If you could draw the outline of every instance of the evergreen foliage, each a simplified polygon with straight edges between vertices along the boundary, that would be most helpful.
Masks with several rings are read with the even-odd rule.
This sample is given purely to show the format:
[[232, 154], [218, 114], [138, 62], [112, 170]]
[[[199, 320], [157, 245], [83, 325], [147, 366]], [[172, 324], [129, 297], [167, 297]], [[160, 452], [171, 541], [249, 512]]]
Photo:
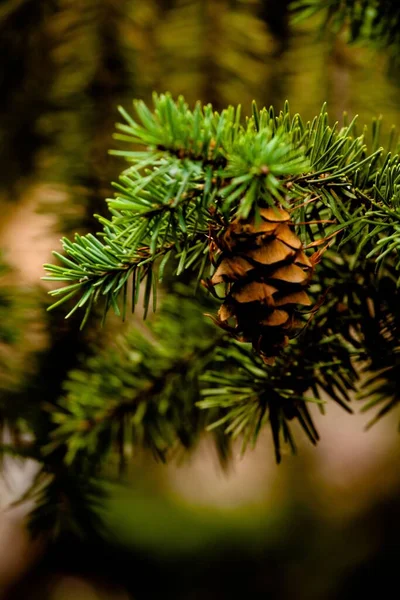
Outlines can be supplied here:
[[397, 57], [400, 46], [400, 33], [399, 29], [400, 19], [400, 6], [396, 0], [292, 0], [289, 5], [295, 20], [309, 18], [316, 14], [322, 15], [322, 30], [331, 29], [336, 35], [345, 29], [347, 38], [350, 43], [372, 43], [376, 48], [389, 50], [391, 58], [397, 62]]
[[204, 419], [195, 406], [200, 394], [200, 378], [206, 366], [212, 359], [214, 349], [220, 342], [220, 337], [209, 320], [198, 318], [198, 307], [186, 295], [192, 296], [184, 287], [178, 299], [175, 294], [165, 298], [158, 318], [150, 323], [144, 331], [139, 331], [134, 327], [118, 338], [112, 348], [97, 352], [86, 360], [79, 369], [72, 370], [65, 385], [65, 395], [51, 417], [58, 426], [52, 433], [52, 441], [46, 448], [51, 451], [60, 446], [66, 448], [65, 463], [71, 464], [77, 461], [82, 463], [85, 456], [102, 464], [110, 449], [110, 445], [117, 443], [120, 450], [120, 467], [126, 462], [126, 454], [131, 454], [141, 447], [148, 447], [158, 458], [165, 460], [168, 452], [176, 450], [178, 442], [188, 449], [192, 446], [204, 424]]
[[[48, 19], [52, 17], [55, 11], [55, 4], [53, 0], [44, 0], [38, 3], [33, 0], [25, 0], [21, 2], [12, 1], [2, 2], [0, 12], [0, 53], [2, 57], [0, 68], [0, 77], [3, 92], [0, 101], [0, 155], [3, 166], [0, 191], [11, 188], [15, 193], [16, 182], [31, 175], [35, 165], [35, 155], [37, 148], [49, 141], [47, 135], [37, 129], [37, 120], [50, 106], [48, 81], [53, 72], [51, 56], [51, 39], [46, 24]], [[23, 147], [23, 161], [17, 151]], [[27, 98], [29, 98], [29, 111], [25, 110]], [[22, 78], [23, 84], [18, 84]]]
[[6, 402], [7, 394], [11, 389], [15, 390], [23, 384], [23, 380], [28, 374], [30, 370], [24, 363], [26, 356], [34, 349], [34, 344], [30, 337], [32, 337], [32, 324], [34, 320], [36, 302], [34, 301], [32, 292], [25, 290], [18, 290], [13, 279], [13, 271], [5, 261], [0, 251], [0, 423], [7, 421], [15, 423], [21, 415], [17, 411], [22, 407], [10, 407], [6, 410]]
[[[126, 316], [129, 292], [133, 310], [139, 299], [140, 283], [144, 282], [144, 317], [151, 303], [155, 309], [158, 286], [169, 260], [177, 278], [187, 271], [199, 281], [216, 270], [210, 255], [210, 242], [222, 235], [230, 221], [256, 215], [262, 206], [285, 206], [306, 248], [324, 247], [314, 252], [317, 262], [310, 289], [315, 305], [304, 331], [292, 340], [274, 365], [264, 366], [255, 354], [225, 334], [213, 355], [214, 364], [199, 364], [203, 385], [199, 407], [213, 412], [209, 428], [221, 426], [229, 437], [255, 442], [264, 422], [271, 425], [278, 461], [282, 439], [295, 449], [289, 421], [297, 419], [313, 444], [319, 439], [306, 403], [313, 400], [323, 408], [320, 390], [348, 410], [349, 392], [356, 389], [358, 361], [368, 361], [368, 371], [382, 376], [382, 356], [368, 347], [372, 324], [388, 348], [387, 356], [391, 355], [397, 336], [385, 333], [395, 317], [394, 306], [370, 308], [371, 301], [381, 302], [380, 285], [392, 286], [391, 298], [398, 299], [398, 193], [399, 163], [394, 132], [385, 148], [380, 146], [379, 121], [358, 132], [356, 122], [329, 125], [325, 107], [313, 121], [304, 124], [299, 115], [292, 116], [287, 105], [281, 113], [254, 107], [253, 114], [243, 125], [239, 109], [229, 108], [221, 113], [198, 104], [192, 112], [182, 98], [175, 103], [169, 95], [154, 96], [154, 112], [140, 102], [134, 102], [138, 121], [121, 109], [126, 124], [119, 124], [117, 138], [130, 144], [128, 151], [116, 151], [131, 163], [120, 177], [115, 198], [107, 200], [112, 218], [98, 217], [105, 230], [97, 235], [76, 236], [75, 241], [63, 240], [65, 255], [56, 254], [62, 264], [46, 266], [49, 280], [68, 284], [50, 292], [57, 300], [53, 307], [76, 298], [69, 314], [82, 309], [84, 325], [92, 309], [103, 299], [104, 317], [111, 307], [117, 315]], [[78, 375], [71, 378], [70, 414], [61, 418], [63, 425], [53, 433], [71, 445], [68, 457], [74, 457], [80, 448], [96, 453], [96, 440], [105, 426], [109, 432], [103, 436], [109, 441], [112, 437], [107, 419], [98, 417], [100, 425], [78, 428], [76, 420], [92, 423], [96, 412], [133, 412], [124, 399], [127, 374], [114, 379], [121, 392], [108, 392], [115, 400], [103, 403], [101, 390], [106, 386], [106, 369], [98, 364], [89, 396], [83, 395]], [[393, 369], [384, 370], [392, 406], [397, 400]], [[141, 438], [158, 451], [165, 443], [143, 433]], [[140, 375], [129, 385], [141, 392]], [[154, 386], [165, 371], [154, 369]], [[158, 363], [153, 352], [151, 361], [143, 347], [143, 354], [151, 365]], [[164, 316], [166, 329], [175, 323]], [[384, 309], [385, 321], [374, 316]], [[151, 394], [144, 403], [152, 405]], [[181, 422], [174, 413], [175, 426]]]
[[9, 286], [4, 285], [3, 281], [9, 273], [10, 269], [3, 261], [3, 257], [0, 257], [0, 280], [2, 283], [0, 290], [0, 379], [0, 384], [1, 388], [6, 387], [11, 384], [10, 379], [13, 374], [13, 370], [10, 364], [10, 347], [18, 339], [19, 329], [15, 321], [7, 318], [11, 308], [13, 314], [16, 309], [15, 302], [12, 298]]
[[[109, 215], [100, 202], [111, 176], [104, 152], [109, 145], [107, 124], [111, 107], [133, 87], [138, 97], [147, 97], [149, 87], [183, 89], [192, 96], [212, 100], [214, 107], [258, 90], [273, 45], [247, 2], [214, 1], [123, 3], [86, 1], [81, 5], [65, 0], [37, 5], [29, 1], [9, 3], [14, 9], [1, 15], [4, 28], [18, 10], [34, 11], [35, 19], [27, 29], [30, 40], [36, 26], [48, 69], [41, 68], [41, 82], [24, 89], [35, 112], [12, 110], [30, 123], [16, 122], [17, 133], [42, 132], [56, 149], [49, 171], [59, 169], [62, 154], [70, 158], [67, 184], [81, 194], [77, 200], [79, 228], [101, 231], [63, 240], [64, 253], [57, 253], [58, 265], [46, 265], [49, 280], [66, 286], [51, 291], [55, 301], [47, 323], [51, 338], [34, 377], [23, 377], [14, 364], [6, 367], [13, 380], [4, 375], [2, 346], [13, 341], [24, 324], [8, 293], [0, 298], [1, 419], [23, 434], [2, 445], [2, 452], [36, 460], [41, 467], [28, 496], [36, 501], [30, 524], [36, 533], [70, 531], [90, 533], [103, 531], [104, 480], [121, 476], [143, 446], [163, 461], [194, 446], [204, 430], [212, 431], [222, 462], [229, 458], [230, 441], [239, 439], [243, 449], [255, 443], [264, 426], [271, 429], [277, 462], [286, 448], [295, 451], [294, 421], [314, 445], [319, 437], [312, 419], [313, 403], [323, 412], [326, 400], [333, 400], [350, 412], [350, 397], [356, 392], [363, 401], [363, 410], [377, 409], [372, 422], [397, 406], [400, 399], [398, 379], [399, 163], [396, 132], [382, 141], [380, 119], [361, 129], [356, 121], [331, 124], [325, 108], [310, 122], [290, 113], [288, 105], [279, 113], [254, 106], [252, 116], [244, 120], [238, 107], [219, 112], [198, 102], [192, 111], [181, 97], [175, 103], [169, 95], [154, 96], [154, 108], [135, 101], [135, 116], [121, 108], [122, 121], [117, 127], [115, 156], [125, 158], [129, 165], [114, 185], [117, 194], [108, 200]], [[308, 292], [313, 301], [313, 309], [297, 311], [305, 326], [272, 363], [266, 365], [252, 348], [219, 329], [205, 313], [215, 317], [225, 289], [222, 283], [211, 296], [200, 286], [217, 272], [218, 244], [234, 220], [260, 219], [260, 207], [285, 207], [308, 256], [315, 258], [315, 267]], [[380, 46], [397, 46], [396, 4], [371, 2], [332, 2], [297, 2], [294, 10], [305, 16], [328, 9], [328, 22], [336, 31], [350, 23], [351, 41], [374, 40]], [[135, 321], [108, 346], [91, 338], [110, 309], [130, 322], [129, 310], [142, 303], [146, 329]], [[13, 39], [27, 64], [38, 56], [25, 51], [24, 35]], [[11, 80], [3, 100], [5, 114], [16, 101]], [[65, 304], [70, 321], [60, 327], [60, 305]], [[50, 102], [53, 119], [41, 119]], [[137, 67], [144, 55], [148, 55], [145, 72]], [[93, 224], [90, 212], [102, 213]], [[87, 327], [80, 335], [77, 320]], [[29, 383], [15, 387], [14, 379]], [[270, 84], [269, 97], [278, 92]]]

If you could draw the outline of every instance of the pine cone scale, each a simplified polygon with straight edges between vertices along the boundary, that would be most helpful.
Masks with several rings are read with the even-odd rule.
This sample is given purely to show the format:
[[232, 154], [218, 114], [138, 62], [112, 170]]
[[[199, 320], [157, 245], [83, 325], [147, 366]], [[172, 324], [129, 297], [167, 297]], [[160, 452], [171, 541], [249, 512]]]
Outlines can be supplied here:
[[248, 252], [248, 256], [258, 263], [269, 265], [273, 265], [279, 262], [286, 261], [296, 253], [293, 250], [285, 244], [275, 238], [255, 249]]

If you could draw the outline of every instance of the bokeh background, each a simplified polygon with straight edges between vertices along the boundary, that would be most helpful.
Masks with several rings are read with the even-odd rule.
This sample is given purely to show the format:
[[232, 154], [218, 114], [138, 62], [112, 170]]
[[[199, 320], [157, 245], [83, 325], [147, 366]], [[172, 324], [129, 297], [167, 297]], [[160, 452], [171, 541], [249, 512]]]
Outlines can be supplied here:
[[[280, 109], [286, 99], [305, 120], [313, 118], [326, 100], [332, 121], [358, 114], [361, 124], [384, 114], [384, 130], [400, 125], [399, 74], [383, 54], [369, 48], [346, 45], [343, 34], [318, 33], [318, 18], [295, 25], [289, 24], [287, 0], [2, 0], [0, 4], [0, 237], [2, 298], [0, 316], [8, 327], [7, 339], [0, 339], [1, 406], [36, 410], [44, 401], [57, 397], [67, 373], [76, 366], [93, 335], [108, 340], [110, 331], [100, 332], [97, 325], [81, 334], [75, 320], [65, 323], [62, 311], [47, 315], [46, 285], [41, 281], [43, 262], [49, 262], [61, 236], [97, 229], [92, 213], [105, 213], [104, 198], [112, 194], [110, 183], [125, 166], [106, 152], [116, 144], [112, 138], [118, 103], [130, 110], [132, 97], [151, 101], [152, 90], [184, 95], [189, 102], [212, 102], [216, 109], [240, 102], [247, 114], [253, 101]], [[114, 534], [113, 540], [91, 542], [66, 535], [50, 546], [44, 539], [31, 540], [24, 525], [30, 504], [11, 504], [27, 489], [37, 469], [36, 463], [3, 456], [0, 492], [0, 597], [15, 600], [134, 600], [163, 597], [179, 600], [262, 598], [309, 600], [353, 599], [368, 593], [384, 599], [390, 586], [398, 589], [397, 570], [400, 559], [400, 442], [393, 414], [365, 432], [367, 420], [354, 402], [354, 416], [329, 403], [325, 417], [314, 414], [322, 440], [316, 449], [300, 441], [298, 457], [285, 456], [282, 466], [276, 467], [268, 431], [243, 458], [235, 451], [231, 464], [224, 472], [206, 436], [189, 458], [162, 466], [144, 453], [135, 457], [122, 486], [114, 489], [104, 515]], [[4, 439], [13, 434], [5, 428]]]

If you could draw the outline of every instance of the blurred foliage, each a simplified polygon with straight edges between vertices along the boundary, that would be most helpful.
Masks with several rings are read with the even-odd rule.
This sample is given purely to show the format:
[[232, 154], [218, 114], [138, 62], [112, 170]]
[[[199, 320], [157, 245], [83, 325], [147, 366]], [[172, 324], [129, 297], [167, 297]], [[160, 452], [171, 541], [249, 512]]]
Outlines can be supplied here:
[[27, 364], [27, 360], [34, 360], [32, 354], [36, 347], [36, 342], [35, 338], [40, 337], [40, 331], [34, 325], [34, 320], [37, 313], [37, 297], [30, 289], [22, 289], [15, 284], [15, 275], [0, 253], [0, 399], [0, 422], [7, 420], [14, 422], [21, 416], [13, 407], [5, 404], [9, 390], [15, 390], [23, 386], [33, 366]]
[[102, 592], [123, 588], [129, 598], [145, 599], [162, 593], [167, 597], [185, 600], [189, 598], [199, 600], [205, 596], [214, 600], [228, 598], [239, 599], [249, 594], [262, 597], [267, 594], [287, 600], [295, 598], [317, 600], [342, 598], [349, 599], [360, 593], [389, 593], [397, 581], [393, 569], [398, 557], [397, 539], [398, 535], [399, 493], [398, 487], [391, 498], [385, 497], [360, 511], [356, 518], [334, 518], [329, 513], [329, 504], [322, 504], [314, 478], [307, 479], [297, 463], [291, 471], [292, 484], [284, 501], [278, 507], [264, 506], [232, 511], [204, 510], [178, 502], [172, 498], [160, 498], [158, 489], [146, 484], [128, 494], [125, 489], [116, 494], [112, 508], [112, 527], [121, 534], [125, 544], [105, 543], [90, 539], [78, 544], [74, 539], [64, 537], [56, 543], [38, 568], [12, 591], [11, 600], [22, 600], [28, 596], [34, 600], [52, 600], [56, 583], [64, 576], [75, 574], [94, 585], [100, 597]]
[[398, 67], [398, 55], [400, 47], [400, 7], [397, 0], [291, 0], [289, 7], [297, 19], [309, 18], [316, 14], [322, 15], [321, 31], [331, 29], [336, 35], [344, 33], [347, 40], [351, 43], [373, 44], [376, 48], [385, 50], [390, 57], [392, 62]]
[[[225, 465], [229, 456], [229, 443], [235, 436], [234, 418], [225, 418], [243, 402], [234, 386], [234, 374], [252, 390], [257, 424], [261, 400], [276, 376], [299, 396], [312, 397], [322, 409], [321, 388], [347, 409], [351, 389], [358, 387], [367, 402], [383, 414], [398, 404], [398, 291], [393, 263], [398, 215], [386, 202], [397, 184], [396, 159], [381, 154], [366, 177], [377, 202], [371, 209], [387, 228], [376, 230], [365, 211], [357, 223], [369, 237], [355, 264], [358, 237], [338, 236], [339, 252], [330, 246], [316, 272], [311, 295], [324, 301], [300, 340], [294, 340], [274, 368], [261, 365], [248, 348], [227, 341], [201, 313], [215, 311], [215, 303], [202, 297], [200, 306], [172, 284], [172, 262], [165, 265], [160, 315], [145, 328], [127, 314], [126, 328], [112, 318], [102, 331], [97, 310], [82, 333], [75, 313], [66, 324], [63, 309], [46, 315], [44, 304], [24, 312], [24, 281], [0, 287], [0, 410], [19, 435], [3, 445], [3, 452], [37, 461], [40, 469], [31, 491], [21, 499], [35, 501], [30, 523], [36, 533], [47, 533], [60, 540], [48, 550], [51, 566], [79, 572], [114, 569], [134, 597], [148, 597], [150, 583], [157, 589], [156, 572], [166, 579], [175, 598], [193, 596], [193, 568], [202, 598], [214, 587], [215, 597], [269, 593], [289, 597], [288, 580], [302, 581], [307, 599], [337, 597], [355, 564], [360, 567], [352, 582], [358, 594], [365, 573], [362, 568], [364, 536], [369, 515], [356, 531], [356, 545], [340, 545], [339, 535], [355, 538], [329, 528], [325, 517], [316, 525], [316, 483], [305, 490], [307, 469], [296, 463], [300, 485], [284, 492], [294, 505], [278, 504], [266, 515], [256, 510], [228, 517], [185, 514], [181, 506], [157, 507], [156, 490], [141, 496], [139, 476], [127, 467], [137, 461], [143, 441], [160, 458], [181, 456], [181, 448], [195, 447], [201, 429], [223, 419], [213, 434]], [[121, 142], [112, 140], [117, 105], [129, 106], [132, 96], [149, 101], [153, 90], [184, 94], [190, 105], [212, 101], [216, 109], [241, 103], [248, 114], [253, 98], [259, 106], [282, 106], [288, 96], [306, 126], [327, 99], [334, 121], [347, 109], [351, 118], [358, 111], [364, 121], [382, 111], [386, 122], [377, 121], [366, 133], [355, 127], [341, 152], [343, 170], [350, 164], [351, 151], [366, 159], [364, 140], [373, 154], [381, 144], [389, 149], [388, 130], [392, 122], [399, 125], [397, 82], [386, 78], [381, 55], [343, 44], [349, 30], [355, 41], [372, 41], [395, 49], [397, 33], [379, 10], [380, 22], [374, 31], [369, 2], [357, 12], [358, 35], [350, 27], [350, 2], [341, 3], [341, 13], [331, 14], [317, 43], [318, 15], [291, 25], [288, 2], [269, 0], [98, 0], [42, 0], [3, 0], [0, 9], [0, 76], [3, 91], [0, 106], [0, 132], [2, 229], [7, 227], [11, 199], [18, 205], [34, 185], [50, 182], [64, 189], [66, 199], [58, 203], [41, 191], [42, 207], [57, 214], [63, 235], [101, 229], [93, 214], [107, 215], [104, 198], [112, 195], [110, 181], [118, 179], [119, 161], [106, 155], [112, 147], [121, 153]], [[301, 418], [313, 443], [318, 437], [305, 412], [310, 402], [284, 403], [275, 411], [262, 413], [262, 422], [279, 417], [278, 456], [283, 443], [292, 441], [285, 428]], [[220, 404], [203, 411], [193, 405], [199, 386], [221, 392]], [[27, 324], [32, 317], [47, 334], [29, 355]], [[135, 490], [124, 499], [109, 482], [117, 477]], [[138, 392], [167, 375], [168, 386], [152, 389], [146, 403]], [[207, 353], [217, 338], [232, 354]], [[370, 375], [358, 381], [354, 366], [355, 356]], [[193, 549], [184, 564], [178, 538], [183, 529], [185, 550]], [[228, 585], [233, 571], [245, 574], [233, 591]], [[93, 545], [76, 547], [74, 539], [85, 534]], [[321, 159], [320, 149], [309, 140], [311, 158]], [[190, 354], [204, 351], [203, 362], [189, 363]], [[386, 157], [387, 178], [375, 178]], [[190, 270], [180, 273], [180, 280], [192, 286]], [[325, 167], [335, 168], [334, 154], [327, 153]], [[318, 210], [310, 203], [305, 214], [312, 220]], [[162, 548], [167, 550], [159, 562], [149, 559]], [[175, 563], [166, 556], [175, 548], [180, 556]], [[114, 547], [110, 541], [110, 530], [120, 536]], [[120, 540], [125, 536], [127, 551], [123, 560]], [[119, 413], [118, 402], [122, 394], [127, 403]], [[299, 489], [304, 491], [308, 501], [300, 504]], [[360, 184], [355, 168], [350, 184]], [[316, 228], [303, 235], [320, 236]], [[325, 212], [333, 210], [325, 196]], [[265, 573], [266, 562], [276, 567]], [[268, 548], [257, 555], [263, 541]], [[182, 342], [170, 347], [172, 337]], [[340, 212], [338, 220], [350, 217]]]
[[0, 5], [0, 79], [2, 91], [0, 102], [0, 158], [2, 165], [2, 174], [1, 187], [9, 190], [21, 185], [20, 178], [31, 174], [36, 165], [37, 150], [48, 140], [44, 132], [40, 132], [37, 127], [37, 122], [41, 115], [50, 109], [49, 84], [54, 74], [51, 55], [52, 40], [45, 23], [56, 11], [56, 3], [52, 0], [44, 0], [40, 2], [33, 0], [5, 0]]
[[198, 318], [198, 306], [191, 300], [189, 291], [185, 289], [179, 296], [170, 295], [166, 298], [156, 319], [141, 331], [134, 327], [115, 340], [112, 346], [99, 353], [95, 353], [82, 364], [80, 369], [72, 371], [64, 385], [65, 395], [52, 415], [52, 420], [59, 426], [52, 432], [53, 440], [47, 447], [47, 451], [52, 451], [59, 446], [67, 447], [66, 463], [83, 462], [83, 457], [87, 455], [89, 461], [103, 462], [106, 458], [113, 440], [117, 438], [120, 451], [121, 466], [141, 447], [150, 448], [156, 457], [165, 460], [168, 451], [177, 447], [178, 442], [187, 448], [192, 447], [204, 427], [203, 416], [194, 406], [199, 397], [199, 378], [221, 336], [214, 329], [210, 320]]

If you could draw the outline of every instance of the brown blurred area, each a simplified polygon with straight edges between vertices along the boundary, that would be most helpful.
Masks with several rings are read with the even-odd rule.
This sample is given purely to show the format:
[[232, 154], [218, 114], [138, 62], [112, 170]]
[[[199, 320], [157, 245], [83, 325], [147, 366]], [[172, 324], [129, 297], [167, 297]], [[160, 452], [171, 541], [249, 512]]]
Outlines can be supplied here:
[[[3, 91], [0, 103], [1, 208], [0, 247], [12, 270], [11, 283], [42, 298], [47, 287], [41, 280], [43, 262], [48, 262], [62, 235], [93, 228], [92, 212], [105, 212], [103, 199], [112, 193], [110, 183], [121, 169], [117, 159], [109, 157], [117, 103], [129, 107], [133, 96], [149, 101], [153, 90], [184, 94], [188, 101], [211, 101], [216, 108], [241, 103], [246, 114], [254, 98], [260, 106], [273, 104], [278, 110], [288, 98], [293, 110], [308, 119], [314, 116], [326, 99], [332, 120], [340, 119], [344, 110], [364, 122], [383, 113], [386, 128], [400, 124], [398, 81], [387, 72], [385, 57], [368, 49], [350, 48], [337, 37], [316, 38], [314, 21], [293, 28], [288, 26], [286, 2], [255, 0], [53, 0], [3, 0], [0, 7], [0, 70]], [[163, 597], [176, 599], [271, 598], [305, 600], [354, 599], [366, 593], [384, 597], [395, 579], [400, 553], [400, 476], [397, 470], [400, 448], [395, 419], [388, 417], [366, 432], [367, 416], [358, 413], [357, 401], [351, 416], [329, 401], [325, 417], [314, 411], [321, 442], [311, 449], [299, 430], [299, 456], [286, 456], [278, 468], [274, 462], [271, 440], [267, 431], [254, 450], [241, 457], [238, 450], [224, 473], [207, 438], [202, 441], [195, 453], [180, 464], [159, 465], [146, 455], [140, 456], [132, 469], [133, 491], [123, 491], [114, 498], [112, 524], [118, 541], [103, 544], [66, 538], [53, 544], [31, 539], [25, 525], [30, 502], [13, 505], [35, 476], [36, 464], [5, 456], [0, 486], [0, 598], [15, 600], [121, 600]], [[42, 330], [40, 310], [29, 308], [33, 316], [16, 351], [19, 373], [35, 368], [37, 355], [52, 343]], [[72, 356], [64, 356], [66, 371]]]

